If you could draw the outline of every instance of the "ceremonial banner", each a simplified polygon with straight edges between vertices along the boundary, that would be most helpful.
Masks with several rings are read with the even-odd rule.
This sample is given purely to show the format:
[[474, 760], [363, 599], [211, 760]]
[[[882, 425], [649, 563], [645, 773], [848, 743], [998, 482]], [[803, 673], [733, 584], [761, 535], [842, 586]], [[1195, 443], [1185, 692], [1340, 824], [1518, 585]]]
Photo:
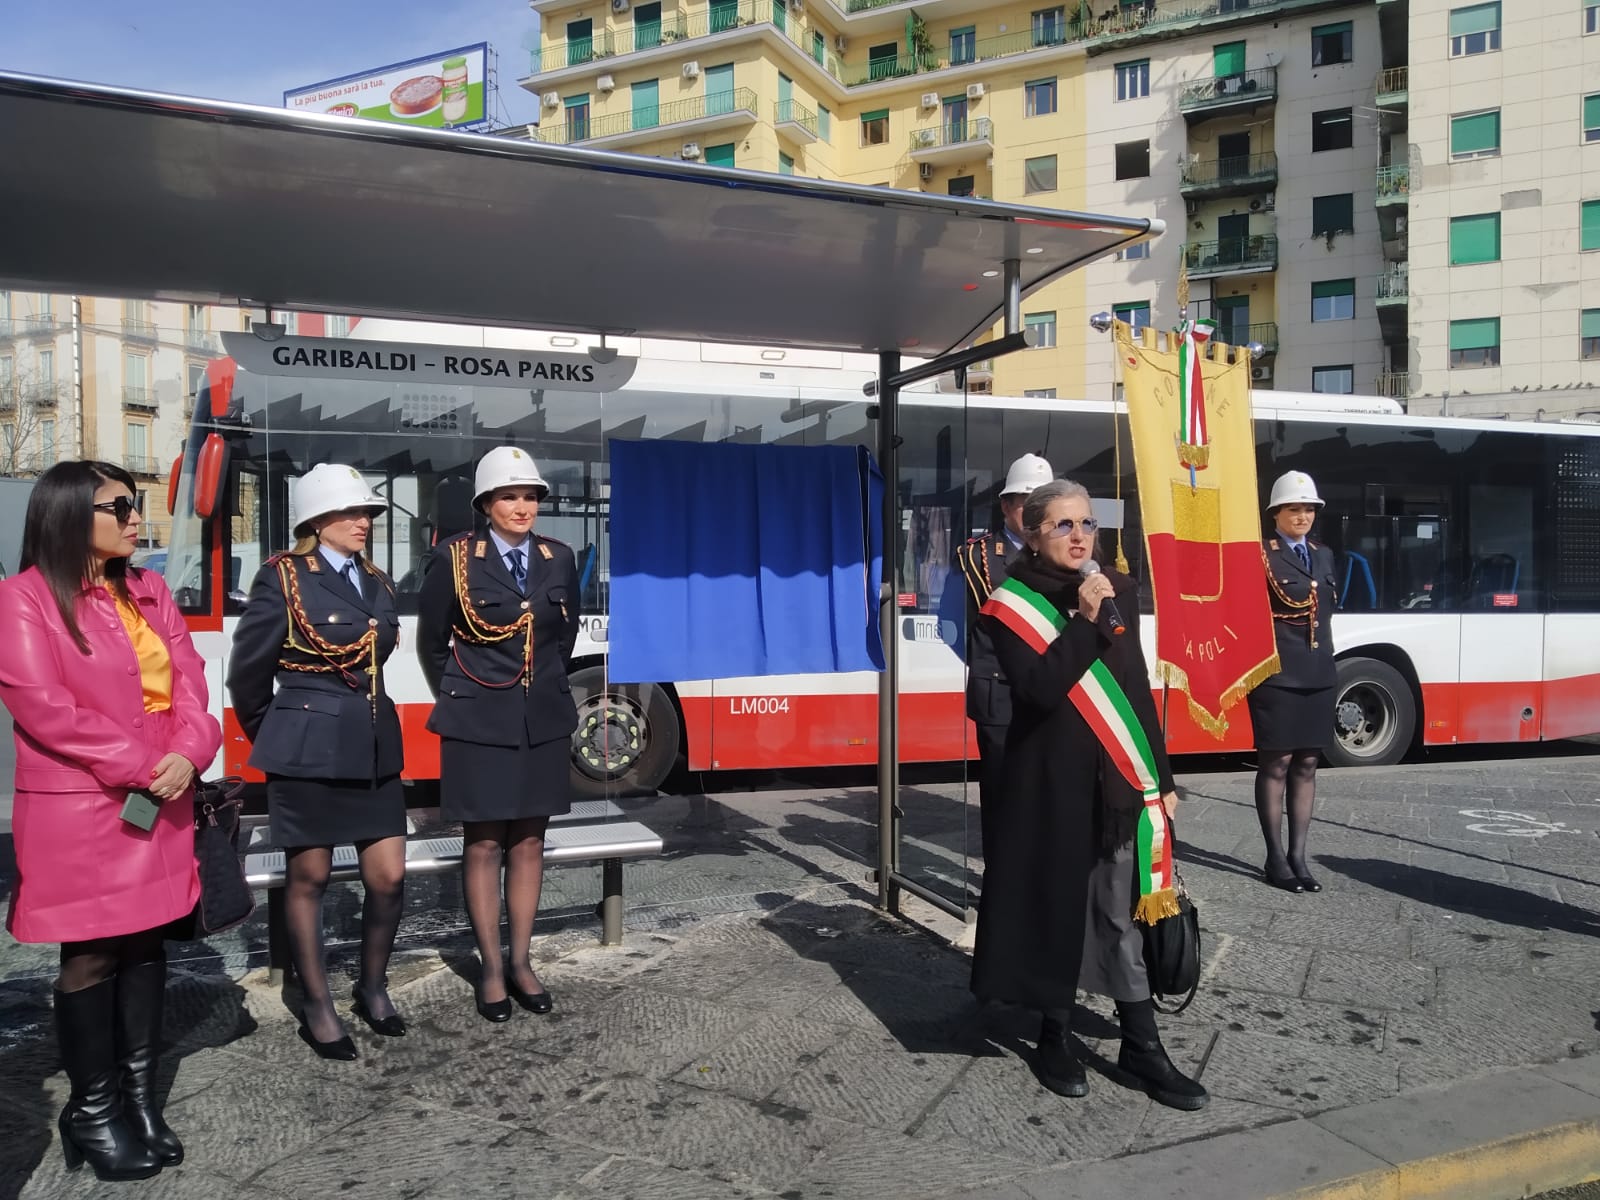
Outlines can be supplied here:
[[1185, 694], [1194, 721], [1220, 740], [1228, 728], [1224, 713], [1279, 668], [1261, 549], [1261, 519], [1249, 398], [1250, 356], [1242, 347], [1233, 351], [1213, 341], [1209, 322], [1185, 322], [1160, 344], [1154, 328], [1135, 330], [1118, 320], [1114, 337], [1128, 410], [1156, 618], [1157, 676]]

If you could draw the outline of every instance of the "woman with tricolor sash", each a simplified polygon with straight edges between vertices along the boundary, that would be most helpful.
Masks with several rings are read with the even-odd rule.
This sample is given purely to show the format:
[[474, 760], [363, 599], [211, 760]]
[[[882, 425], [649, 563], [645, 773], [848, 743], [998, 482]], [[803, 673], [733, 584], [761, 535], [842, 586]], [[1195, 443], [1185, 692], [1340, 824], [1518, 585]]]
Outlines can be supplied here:
[[981, 610], [1013, 694], [1013, 714], [1006, 741], [1003, 801], [995, 815], [993, 844], [985, 846], [985, 889], [979, 915], [972, 987], [978, 998], [1042, 1011], [1037, 1072], [1045, 1088], [1067, 1097], [1087, 1094], [1087, 1074], [1066, 1039], [1078, 987], [1113, 998], [1124, 1035], [1117, 1066], [1160, 1103], [1190, 1111], [1206, 1105], [1207, 1091], [1173, 1065], [1159, 1038], [1138, 925], [1176, 912], [1169, 817], [1178, 802], [1153, 703], [1138, 631], [1138, 591], [1130, 577], [1094, 566], [1096, 524], [1086, 488], [1062, 479], [1033, 490], [1022, 513], [1027, 548]]

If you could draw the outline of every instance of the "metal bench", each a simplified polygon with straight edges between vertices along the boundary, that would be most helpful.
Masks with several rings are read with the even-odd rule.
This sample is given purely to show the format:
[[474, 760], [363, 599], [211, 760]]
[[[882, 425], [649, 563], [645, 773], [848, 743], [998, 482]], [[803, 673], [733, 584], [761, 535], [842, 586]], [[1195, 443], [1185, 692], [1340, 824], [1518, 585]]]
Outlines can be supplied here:
[[[602, 921], [602, 944], [615, 945], [622, 941], [623, 892], [622, 861], [661, 855], [663, 838], [639, 822], [617, 820], [623, 811], [609, 800], [574, 802], [571, 813], [552, 818], [545, 837], [544, 862], [549, 863], [600, 862], [602, 869], [602, 900], [597, 909]], [[290, 963], [282, 889], [286, 881], [286, 852], [272, 848], [265, 821], [246, 818], [244, 868], [248, 886], [268, 891], [268, 953], [270, 982], [276, 987]], [[418, 835], [415, 814], [408, 814], [405, 874], [438, 874], [459, 867], [463, 854], [463, 838], [458, 835]], [[353, 845], [333, 847], [331, 881], [348, 881], [360, 878], [358, 853]]]

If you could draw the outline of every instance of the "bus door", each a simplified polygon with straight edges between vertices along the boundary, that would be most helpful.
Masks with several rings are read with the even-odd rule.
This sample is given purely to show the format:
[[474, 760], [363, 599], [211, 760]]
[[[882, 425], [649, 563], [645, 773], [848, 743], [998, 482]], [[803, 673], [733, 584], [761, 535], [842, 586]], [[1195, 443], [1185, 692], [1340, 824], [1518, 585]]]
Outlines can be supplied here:
[[1519, 483], [1471, 483], [1465, 487], [1466, 515], [1460, 570], [1460, 676], [1457, 739], [1462, 742], [1505, 742], [1536, 741], [1541, 736], [1545, 647], [1544, 599], [1536, 556], [1536, 487]]

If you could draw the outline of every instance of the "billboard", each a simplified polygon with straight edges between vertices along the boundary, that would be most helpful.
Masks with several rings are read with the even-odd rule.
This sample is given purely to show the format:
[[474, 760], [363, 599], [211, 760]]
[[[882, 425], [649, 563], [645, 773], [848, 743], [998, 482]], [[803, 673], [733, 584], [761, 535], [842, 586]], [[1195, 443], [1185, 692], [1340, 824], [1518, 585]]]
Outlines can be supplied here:
[[288, 110], [366, 118], [417, 126], [470, 130], [485, 128], [489, 123], [486, 107], [488, 44], [480, 43], [284, 92], [283, 105]]

